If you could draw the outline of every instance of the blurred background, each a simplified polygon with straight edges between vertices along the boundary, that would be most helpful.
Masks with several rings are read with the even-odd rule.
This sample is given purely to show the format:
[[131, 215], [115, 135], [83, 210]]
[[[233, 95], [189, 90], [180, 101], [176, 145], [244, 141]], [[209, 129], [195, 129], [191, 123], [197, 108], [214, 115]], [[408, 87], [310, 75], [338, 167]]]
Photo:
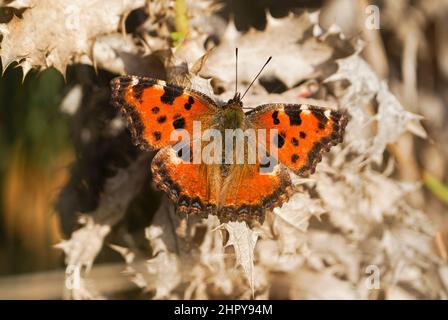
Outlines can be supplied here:
[[[63, 273], [64, 260], [62, 251], [54, 248], [55, 244], [66, 238], [76, 227], [74, 221], [78, 213], [93, 209], [101, 191], [100, 174], [91, 173], [86, 179], [84, 190], [76, 182], [77, 194], [91, 194], [93, 198], [77, 203], [77, 198], [61, 197], [62, 190], [70, 181], [70, 172], [88, 170], [89, 161], [97, 163], [110, 156], [110, 151], [96, 149], [80, 151], [81, 127], [101, 126], [113, 116], [90, 109], [91, 119], [86, 114], [73, 116], [70, 110], [65, 110], [63, 101], [67, 93], [77, 86], [85, 92], [100, 93], [102, 103], [107, 106], [107, 83], [115, 74], [79, 64], [69, 66], [65, 78], [58, 70], [51, 68], [41, 71], [30, 71], [23, 80], [22, 70], [12, 63], [0, 78], [0, 282], [25, 274], [45, 274], [48, 270]], [[248, 1], [227, 0], [219, 2], [221, 6], [217, 14], [222, 19], [227, 20], [233, 17], [237, 30], [244, 32], [252, 28], [263, 30], [266, 25], [266, 11], [275, 17], [283, 17], [292, 12], [321, 10], [319, 23], [325, 28], [337, 23], [347, 37], [361, 37], [368, 43], [362, 54], [381, 78], [387, 80], [392, 91], [408, 111], [424, 116], [423, 125], [428, 135], [427, 139], [417, 138], [405, 133], [389, 151], [396, 157], [400, 179], [406, 181], [422, 181], [423, 190], [409, 198], [409, 203], [424, 208], [438, 231], [433, 245], [440, 258], [447, 260], [448, 228], [448, 129], [448, 93], [446, 89], [448, 84], [448, 1], [414, 1], [408, 0], [391, 1], [345, 0], [323, 1], [276, 1], [272, 0]], [[365, 10], [371, 3], [380, 9], [380, 28], [376, 30], [365, 29]], [[143, 12], [136, 10], [126, 20], [126, 32], [130, 32], [146, 18]], [[9, 8], [5, 5], [0, 12], [1, 22], [9, 21], [12, 15], [20, 14]], [[117, 261], [119, 257], [110, 252], [99, 258], [107, 262]], [[136, 226], [151, 217], [135, 217], [131, 224]], [[85, 159], [82, 164], [72, 165], [74, 160]]]

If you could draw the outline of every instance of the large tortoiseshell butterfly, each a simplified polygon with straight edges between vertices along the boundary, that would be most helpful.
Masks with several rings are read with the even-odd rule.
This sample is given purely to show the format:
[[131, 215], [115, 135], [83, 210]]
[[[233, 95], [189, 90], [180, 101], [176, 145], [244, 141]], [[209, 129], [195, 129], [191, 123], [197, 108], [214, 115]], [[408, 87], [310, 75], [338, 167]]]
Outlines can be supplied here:
[[[121, 76], [112, 80], [112, 103], [123, 113], [135, 144], [146, 150], [155, 150], [160, 149], [153, 159], [151, 168], [156, 185], [168, 194], [169, 198], [175, 203], [178, 212], [200, 214], [205, 217], [210, 214], [216, 214], [222, 222], [231, 221], [264, 222], [265, 210], [271, 210], [288, 199], [292, 191], [291, 181], [287, 169], [300, 176], [306, 176], [313, 172], [323, 153], [342, 141], [348, 118], [347, 112], [334, 110], [303, 104], [288, 104], [276, 103], [261, 105], [245, 113], [243, 109], [242, 98], [238, 92], [226, 103], [220, 104], [204, 94], [197, 91], [169, 84], [161, 80], [135, 76]], [[269, 133], [263, 144], [267, 150], [275, 150], [277, 161], [270, 172], [260, 172], [264, 162], [259, 159], [254, 163], [242, 163], [200, 164], [183, 161], [179, 152], [173, 146], [176, 142], [170, 138], [173, 130], [183, 130], [193, 135], [193, 121], [200, 121], [202, 131], [212, 127], [224, 133], [225, 129], [264, 129], [268, 132], [274, 129], [276, 133], [271, 140]]]

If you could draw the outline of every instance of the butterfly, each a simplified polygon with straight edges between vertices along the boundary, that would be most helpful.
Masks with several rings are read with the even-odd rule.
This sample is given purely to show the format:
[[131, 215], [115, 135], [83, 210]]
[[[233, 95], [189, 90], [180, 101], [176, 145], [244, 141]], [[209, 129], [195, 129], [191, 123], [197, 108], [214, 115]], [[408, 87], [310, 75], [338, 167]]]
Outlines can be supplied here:
[[[144, 150], [159, 150], [152, 160], [151, 169], [155, 184], [166, 193], [176, 206], [177, 212], [182, 214], [217, 215], [221, 222], [242, 221], [263, 223], [266, 210], [271, 210], [288, 200], [293, 191], [288, 169], [302, 178], [313, 173], [324, 152], [342, 141], [348, 118], [347, 111], [335, 110], [304, 104], [294, 104], [272, 103], [261, 105], [245, 113], [241, 94], [236, 91], [235, 96], [226, 103], [220, 104], [201, 92], [171, 84], [158, 79], [128, 75], [114, 78], [111, 82], [112, 95], [111, 103], [120, 110], [126, 121], [134, 143]], [[227, 129], [258, 130], [262, 129], [268, 132], [265, 138], [257, 138], [257, 144], [273, 153], [266, 152], [269, 164], [273, 164], [268, 172], [261, 172], [266, 165], [265, 160], [258, 158], [254, 162], [232, 163], [199, 163], [184, 161], [171, 136], [173, 130], [183, 130], [192, 136], [195, 122], [201, 123], [201, 134], [211, 128], [223, 133]], [[248, 160], [247, 150], [245, 149], [243, 158]]]

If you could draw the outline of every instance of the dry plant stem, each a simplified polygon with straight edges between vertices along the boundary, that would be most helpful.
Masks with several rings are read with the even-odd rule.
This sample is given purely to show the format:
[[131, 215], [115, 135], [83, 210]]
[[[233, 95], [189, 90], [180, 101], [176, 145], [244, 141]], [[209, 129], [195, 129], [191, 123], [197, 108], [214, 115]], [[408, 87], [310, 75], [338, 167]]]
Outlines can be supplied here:
[[419, 43], [418, 42], [418, 35], [414, 28], [412, 28], [415, 25], [411, 24], [411, 27], [407, 32], [404, 44], [402, 66], [402, 73], [404, 93], [404, 100], [403, 102], [407, 109], [412, 112], [416, 112], [417, 108], [416, 104], [418, 100], [417, 97], [417, 52]]
[[[381, 79], [387, 78], [389, 71], [388, 63], [385, 51], [384, 46], [379, 29], [367, 29], [364, 24], [364, 19], [358, 19], [360, 31], [362, 29], [363, 38], [366, 42], [366, 46], [363, 52], [363, 54], [368, 62], [372, 65], [372, 67], [376, 72]], [[364, 12], [365, 8], [369, 5], [369, 1], [365, 0], [357, 1], [360, 12]]]
[[[399, 172], [400, 176], [403, 181], [414, 182], [420, 181], [421, 177], [420, 169], [417, 162], [413, 156], [414, 152], [414, 138], [409, 134], [405, 134], [399, 138], [395, 145], [389, 145], [388, 150], [393, 154], [396, 159], [397, 163], [397, 168]], [[419, 207], [423, 207], [425, 201], [421, 192], [416, 191], [410, 196], [408, 198], [410, 202], [413, 206]]]
[[435, 242], [438, 253], [442, 258], [445, 262], [448, 262], [448, 233], [447, 231], [443, 232], [440, 231], [436, 233]]

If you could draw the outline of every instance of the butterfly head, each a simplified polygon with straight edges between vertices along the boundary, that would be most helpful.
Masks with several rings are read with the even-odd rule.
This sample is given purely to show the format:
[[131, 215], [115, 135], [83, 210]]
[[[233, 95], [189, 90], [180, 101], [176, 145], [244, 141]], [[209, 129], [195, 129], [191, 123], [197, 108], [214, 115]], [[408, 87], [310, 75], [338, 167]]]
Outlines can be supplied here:
[[233, 98], [228, 100], [228, 101], [224, 107], [226, 108], [231, 107], [237, 107], [242, 108], [242, 104], [241, 95], [239, 92], [236, 92]]

